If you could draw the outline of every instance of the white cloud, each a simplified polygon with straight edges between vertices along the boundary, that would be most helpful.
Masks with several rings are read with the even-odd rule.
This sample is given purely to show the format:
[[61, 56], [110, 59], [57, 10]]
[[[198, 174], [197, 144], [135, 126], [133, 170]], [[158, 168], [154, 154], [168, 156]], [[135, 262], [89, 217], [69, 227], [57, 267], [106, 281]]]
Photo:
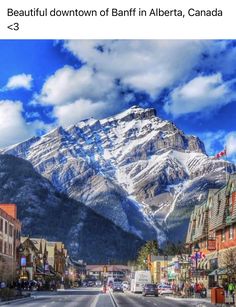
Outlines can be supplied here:
[[12, 144], [20, 142], [29, 138], [35, 135], [35, 131], [44, 127], [43, 123], [39, 121], [36, 121], [29, 124], [26, 123], [24, 118], [22, 114], [23, 108], [22, 103], [19, 101], [2, 100], [0, 103], [0, 119], [1, 117], [0, 126], [0, 136], [1, 134], [0, 143], [0, 147], [4, 147]]
[[236, 131], [234, 131], [229, 133], [228, 133], [226, 137], [226, 141], [227, 155], [230, 156], [235, 157], [236, 159]]
[[[225, 147], [227, 150], [227, 157], [232, 161], [236, 162], [236, 131], [227, 132], [223, 130], [217, 130], [219, 131], [210, 132], [210, 131], [199, 134], [198, 135], [200, 138], [204, 143], [206, 150], [207, 154], [214, 156], [216, 155], [218, 151], [223, 150]], [[215, 149], [218, 148], [217, 150]]]
[[[153, 97], [157, 97], [161, 91], [166, 87], [174, 85], [180, 79], [184, 80], [188, 77], [189, 73], [198, 60], [205, 45], [209, 45], [209, 42], [191, 41], [139, 41], [129, 40], [81, 41], [71, 40], [65, 42], [64, 47], [75, 55], [83, 64], [82, 68], [76, 69], [70, 66], [65, 66], [59, 69], [45, 81], [40, 94], [34, 96], [35, 101], [48, 105], [53, 105], [55, 109], [54, 114], [63, 125], [73, 123], [75, 119], [96, 114], [101, 116], [100, 110], [108, 111], [110, 112], [104, 112], [109, 114], [124, 107], [127, 103], [132, 94], [128, 93], [127, 96], [120, 96], [120, 92], [128, 88], [137, 91], [144, 91]], [[82, 105], [81, 101], [89, 101], [75, 114], [68, 114], [68, 109], [74, 105]], [[62, 114], [67, 117], [64, 121], [62, 117]]]
[[[213, 43], [205, 41], [172, 41], [158, 40], [138, 41], [134, 40], [80, 41], [73, 40], [66, 41], [64, 46], [76, 56], [84, 62], [89, 67], [94, 68], [99, 72], [104, 74], [112, 79], [120, 79], [123, 85], [130, 87], [135, 90], [145, 91], [154, 97], [158, 95], [163, 88], [172, 86], [181, 79], [184, 80], [187, 78], [189, 73], [198, 61], [204, 48]], [[102, 52], [97, 50], [99, 45]]]
[[164, 107], [166, 112], [170, 113], [175, 117], [190, 113], [200, 112], [204, 112], [208, 110], [216, 109], [231, 102], [236, 98], [235, 92], [231, 90], [231, 86], [234, 80], [229, 82], [224, 82], [220, 73], [207, 76], [199, 76], [191, 80], [187, 83], [182, 86], [175, 88], [170, 95], [170, 96]]
[[54, 109], [54, 114], [58, 119], [58, 123], [63, 126], [65, 127], [70, 125], [71, 124], [75, 124], [84, 119], [93, 117], [95, 118], [99, 118], [103, 116], [103, 115], [107, 113], [109, 114], [109, 110], [106, 103], [102, 102], [93, 103], [92, 101], [88, 100], [81, 99], [66, 105], [56, 106]]
[[4, 86], [4, 90], [12, 90], [16, 89], [23, 88], [27, 90], [30, 90], [32, 86], [33, 77], [29, 74], [20, 74], [18, 75], [17, 75], [10, 77], [5, 87]]
[[69, 103], [78, 99], [91, 99], [98, 100], [102, 99], [107, 100], [112, 93], [114, 84], [111, 79], [107, 76], [101, 73], [96, 73], [90, 68], [86, 66], [79, 69], [75, 69], [70, 66], [64, 66], [64, 67], [56, 71], [55, 74], [49, 77], [44, 84], [40, 96], [36, 98], [42, 102], [47, 104], [58, 105], [63, 105]]
[[223, 149], [225, 146], [225, 142], [226, 132], [223, 130], [219, 130], [213, 132], [209, 131], [198, 134], [198, 135], [200, 138], [204, 143], [207, 154], [213, 156], [217, 153], [215, 148], [219, 148], [219, 147]]

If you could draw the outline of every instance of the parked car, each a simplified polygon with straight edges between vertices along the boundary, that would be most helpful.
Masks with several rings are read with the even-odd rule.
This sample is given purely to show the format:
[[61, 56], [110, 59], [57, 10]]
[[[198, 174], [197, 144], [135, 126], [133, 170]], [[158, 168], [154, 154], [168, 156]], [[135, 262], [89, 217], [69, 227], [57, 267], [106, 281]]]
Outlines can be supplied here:
[[170, 285], [163, 284], [159, 284], [158, 287], [159, 294], [162, 295], [167, 294], [165, 295], [173, 294], [173, 290]]
[[114, 282], [113, 285], [112, 289], [114, 293], [115, 292], [125, 292], [123, 290], [123, 286], [121, 282]]
[[153, 295], [157, 297], [158, 295], [158, 288], [156, 284], [145, 284], [143, 288], [142, 295], [144, 296], [149, 295]]

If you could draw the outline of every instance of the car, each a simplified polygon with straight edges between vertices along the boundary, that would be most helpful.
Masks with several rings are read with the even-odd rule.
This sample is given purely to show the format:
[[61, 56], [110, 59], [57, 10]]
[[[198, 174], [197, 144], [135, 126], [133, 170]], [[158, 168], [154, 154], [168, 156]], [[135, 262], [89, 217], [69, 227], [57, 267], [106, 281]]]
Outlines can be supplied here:
[[158, 295], [158, 288], [156, 284], [145, 284], [143, 288], [142, 295], [144, 296], [149, 295], [153, 295], [157, 297]]
[[102, 286], [102, 282], [99, 280], [98, 279], [95, 283], [96, 288], [97, 287], [101, 287]]
[[90, 279], [87, 283], [87, 287], [93, 287], [95, 284], [95, 282], [91, 280]]
[[113, 285], [112, 289], [114, 293], [115, 292], [125, 292], [123, 290], [123, 286], [121, 282], [114, 282]]
[[125, 290], [129, 290], [129, 285], [128, 281], [123, 281], [122, 284], [124, 292]]
[[158, 290], [160, 295], [164, 295], [164, 294], [166, 295], [173, 294], [173, 290], [170, 285], [162, 284], [161, 284], [158, 286]]

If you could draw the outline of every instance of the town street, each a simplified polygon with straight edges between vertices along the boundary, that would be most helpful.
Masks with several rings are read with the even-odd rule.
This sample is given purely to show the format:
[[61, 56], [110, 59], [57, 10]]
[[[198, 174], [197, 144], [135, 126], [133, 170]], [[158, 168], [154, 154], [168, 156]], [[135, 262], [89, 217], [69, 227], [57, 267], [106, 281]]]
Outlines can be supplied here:
[[20, 300], [3, 305], [0, 306], [15, 306], [38, 307], [36, 306], [44, 307], [53, 306], [58, 307], [62, 307], [66, 306], [71, 307], [79, 306], [88, 307], [120, 307], [118, 306], [127, 307], [131, 306], [140, 307], [169, 307], [174, 306], [178, 307], [185, 306], [198, 306], [201, 300], [197, 301], [190, 301], [186, 302], [176, 301], [170, 300], [164, 297], [150, 297], [152, 296], [144, 297], [139, 294], [133, 294], [129, 292], [121, 293], [109, 293], [103, 294], [99, 288], [80, 288], [80, 289], [60, 291], [54, 292], [33, 292], [32, 297], [27, 300]]

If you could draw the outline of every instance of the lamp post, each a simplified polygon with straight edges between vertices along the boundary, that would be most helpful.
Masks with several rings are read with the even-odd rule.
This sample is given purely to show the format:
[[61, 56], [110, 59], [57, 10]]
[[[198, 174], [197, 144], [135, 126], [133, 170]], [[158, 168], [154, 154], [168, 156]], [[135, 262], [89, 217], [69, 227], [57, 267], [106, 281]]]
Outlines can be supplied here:
[[197, 282], [197, 276], [198, 262], [198, 254], [200, 250], [200, 246], [199, 246], [198, 242], [197, 242], [194, 247], [195, 257], [196, 272], [196, 284]]

